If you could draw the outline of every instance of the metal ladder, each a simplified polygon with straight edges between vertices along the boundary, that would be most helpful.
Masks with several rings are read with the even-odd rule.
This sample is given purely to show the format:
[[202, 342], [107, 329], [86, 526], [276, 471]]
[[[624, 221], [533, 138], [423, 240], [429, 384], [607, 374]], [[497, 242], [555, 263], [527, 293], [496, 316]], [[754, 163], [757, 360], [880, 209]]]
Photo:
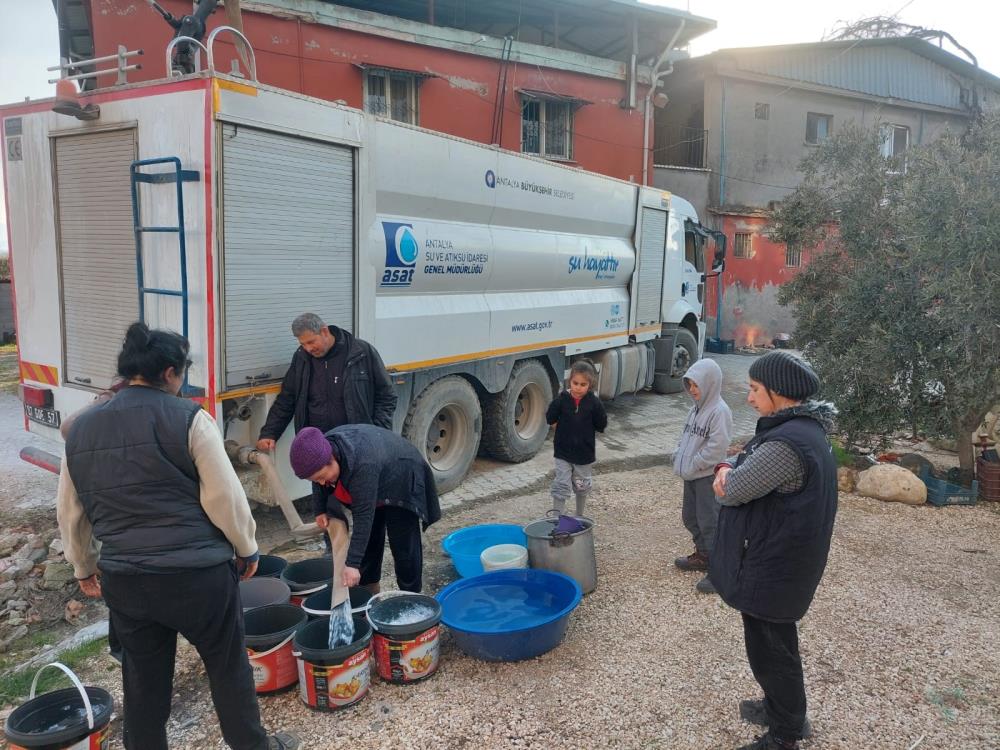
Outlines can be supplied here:
[[[139, 302], [139, 319], [145, 323], [145, 303], [147, 295], [179, 297], [181, 301], [182, 317], [182, 334], [186, 339], [189, 335], [188, 294], [185, 225], [183, 201], [183, 183], [200, 181], [199, 171], [183, 169], [179, 158], [172, 156], [134, 161], [130, 166], [130, 183], [136, 251], [136, 260]], [[173, 233], [178, 236], [180, 279], [180, 289], [175, 289], [146, 286], [143, 262], [143, 238], [146, 233]], [[156, 184], [176, 184], [177, 226], [145, 226], [141, 224], [139, 190], [139, 183]], [[174, 167], [171, 171], [143, 172], [141, 168], [168, 163]], [[189, 391], [185, 373], [184, 393]]]

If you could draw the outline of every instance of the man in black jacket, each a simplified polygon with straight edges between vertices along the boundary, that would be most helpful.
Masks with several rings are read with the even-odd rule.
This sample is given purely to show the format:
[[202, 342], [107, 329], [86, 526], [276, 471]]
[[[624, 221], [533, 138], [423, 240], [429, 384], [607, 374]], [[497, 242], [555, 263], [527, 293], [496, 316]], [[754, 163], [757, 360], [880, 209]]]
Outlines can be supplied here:
[[258, 450], [271, 451], [289, 423], [294, 420], [295, 433], [310, 425], [324, 432], [344, 424], [373, 424], [391, 430], [397, 398], [393, 390], [390, 378], [378, 353], [370, 344], [335, 326], [327, 326], [315, 313], [304, 313], [294, 320], [291, 327], [301, 346], [295, 353], [284, 378], [280, 392], [271, 407], [257, 442]]
[[388, 533], [399, 590], [420, 592], [422, 585], [422, 546], [421, 531], [440, 519], [441, 513], [432, 470], [414, 446], [402, 437], [383, 429], [367, 425], [343, 425], [324, 434], [309, 426], [297, 434], [290, 451], [291, 465], [297, 476], [314, 482], [313, 502], [317, 525], [325, 529], [331, 516], [346, 522], [344, 507], [351, 508], [353, 525], [343, 578], [344, 586], [365, 585], [376, 594], [379, 589], [385, 540]]

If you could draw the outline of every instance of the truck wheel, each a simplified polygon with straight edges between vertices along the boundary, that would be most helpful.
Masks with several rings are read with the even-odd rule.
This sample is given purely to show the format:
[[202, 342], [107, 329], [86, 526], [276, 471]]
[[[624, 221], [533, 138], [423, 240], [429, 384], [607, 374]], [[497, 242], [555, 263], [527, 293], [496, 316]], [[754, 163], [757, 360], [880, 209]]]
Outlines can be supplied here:
[[664, 395], [683, 391], [683, 378], [688, 369], [698, 358], [698, 347], [696, 339], [687, 329], [679, 328], [674, 335], [673, 350], [669, 362], [670, 370], [657, 370], [654, 375], [653, 390]]
[[433, 469], [438, 492], [443, 494], [457, 487], [465, 477], [477, 453], [482, 430], [482, 412], [476, 392], [468, 382], [459, 376], [448, 376], [428, 385], [412, 403], [403, 426], [403, 434], [418, 450]]
[[548, 372], [538, 360], [525, 360], [514, 366], [507, 385], [502, 392], [493, 395], [485, 402], [484, 417], [485, 428], [482, 440], [484, 451], [498, 459], [515, 463], [526, 461], [536, 454], [544, 442], [549, 430], [545, 417], [546, 410], [553, 397], [551, 381]]

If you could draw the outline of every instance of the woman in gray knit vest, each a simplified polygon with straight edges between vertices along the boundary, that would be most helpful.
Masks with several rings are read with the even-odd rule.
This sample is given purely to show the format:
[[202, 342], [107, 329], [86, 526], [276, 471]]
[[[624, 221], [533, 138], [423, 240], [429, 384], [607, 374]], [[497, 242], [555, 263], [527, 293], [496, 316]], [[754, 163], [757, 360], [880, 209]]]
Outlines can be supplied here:
[[66, 559], [73, 565], [81, 590], [90, 597], [103, 596], [123, 650], [124, 744], [130, 750], [166, 750], [177, 634], [195, 646], [204, 662], [223, 737], [233, 750], [283, 750], [297, 747], [298, 741], [289, 735], [268, 737], [261, 725], [252, 675], [245, 649], [238, 579], [253, 576], [258, 561], [255, 526], [246, 497], [227, 456], [216, 423], [197, 403], [177, 397], [190, 364], [187, 339], [135, 322], [128, 330], [118, 361], [118, 374], [129, 383], [114, 398], [78, 414], [68, 431], [57, 497], [57, 514]]
[[709, 577], [723, 600], [742, 614], [746, 651], [751, 669], [764, 694], [763, 700], [742, 700], [739, 711], [745, 720], [770, 727], [768, 732], [740, 750], [795, 750], [799, 739], [812, 733], [806, 718], [806, 698], [796, 622], [806, 614], [826, 566], [837, 505], [836, 463], [827, 437], [835, 411], [830, 404], [808, 400], [819, 390], [819, 379], [806, 363], [787, 352], [775, 351], [757, 359], [749, 369], [750, 387], [748, 401], [760, 415], [755, 436], [737, 457], [716, 466], [714, 490], [722, 505], [713, 553], [709, 562]]

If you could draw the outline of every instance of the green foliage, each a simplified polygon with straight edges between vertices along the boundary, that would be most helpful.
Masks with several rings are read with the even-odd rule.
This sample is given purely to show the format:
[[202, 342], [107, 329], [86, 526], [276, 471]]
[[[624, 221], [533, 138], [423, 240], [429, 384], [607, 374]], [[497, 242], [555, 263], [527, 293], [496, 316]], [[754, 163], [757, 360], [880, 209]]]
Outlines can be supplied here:
[[11, 276], [10, 273], [9, 256], [3, 255], [5, 256], [0, 256], [0, 280], [9, 280]]
[[[13, 672], [0, 676], [0, 706], [17, 704], [28, 698], [31, 683], [37, 670], [30, 669], [17, 672]], [[89, 661], [106, 649], [108, 642], [106, 638], [100, 638], [70, 649], [59, 655], [58, 661], [72, 669]], [[35, 694], [41, 694], [69, 685], [68, 678], [57, 669], [47, 669], [41, 675]]]
[[832, 450], [838, 467], [848, 467], [852, 466], [854, 459], [853, 455], [837, 440], [835, 439], [831, 441]]
[[771, 234], [777, 241], [799, 243], [819, 248], [809, 266], [781, 290], [781, 302], [794, 306], [798, 320], [797, 335], [824, 381], [824, 394], [836, 402], [841, 414], [837, 421], [850, 441], [878, 447], [901, 428], [925, 435], [954, 437], [959, 443], [962, 469], [971, 470], [972, 452], [968, 437], [1000, 394], [1000, 201], [1000, 116], [977, 122], [966, 135], [947, 134], [926, 146], [910, 148], [904, 161], [882, 158], [878, 128], [847, 126], [804, 161], [805, 182], [772, 215]]

